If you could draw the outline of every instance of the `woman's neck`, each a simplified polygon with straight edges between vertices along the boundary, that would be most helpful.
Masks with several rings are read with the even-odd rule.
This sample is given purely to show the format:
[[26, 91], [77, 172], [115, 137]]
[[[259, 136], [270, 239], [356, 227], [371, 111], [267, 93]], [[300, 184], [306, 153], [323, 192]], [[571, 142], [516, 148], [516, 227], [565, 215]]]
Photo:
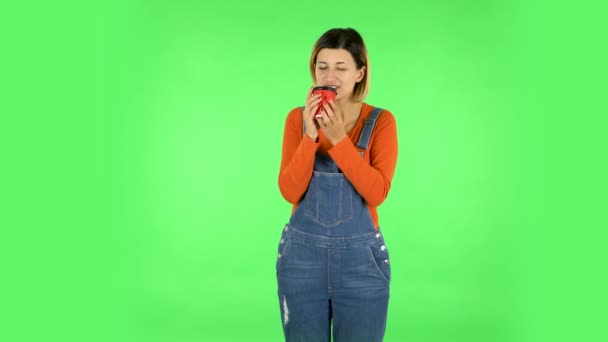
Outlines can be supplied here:
[[360, 113], [362, 106], [362, 102], [354, 102], [350, 100], [342, 100], [344, 101], [339, 101], [338, 103], [342, 108], [344, 112], [344, 118], [343, 118], [345, 122], [349, 122], [355, 120], [356, 120]]

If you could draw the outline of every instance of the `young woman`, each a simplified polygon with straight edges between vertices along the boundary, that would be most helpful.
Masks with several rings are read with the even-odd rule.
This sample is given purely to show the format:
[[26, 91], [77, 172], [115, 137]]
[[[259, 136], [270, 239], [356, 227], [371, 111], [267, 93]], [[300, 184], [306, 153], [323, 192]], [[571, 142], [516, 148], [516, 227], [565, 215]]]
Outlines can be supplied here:
[[382, 341], [384, 336], [389, 296], [390, 268], [388, 251], [378, 223], [377, 208], [387, 197], [395, 169], [398, 149], [395, 119], [392, 113], [363, 102], [369, 90], [370, 70], [366, 47], [359, 33], [352, 28], [327, 30], [315, 43], [310, 60], [310, 72], [315, 86], [331, 86], [337, 90], [336, 99], [323, 106], [320, 118], [314, 118], [321, 99], [309, 90], [304, 107], [297, 107], [288, 114], [284, 131], [279, 181], [279, 188], [285, 199], [293, 204], [290, 222], [284, 227], [279, 245], [276, 266], [281, 317], [286, 341], [330, 341], [333, 321], [333, 337], [336, 342]]

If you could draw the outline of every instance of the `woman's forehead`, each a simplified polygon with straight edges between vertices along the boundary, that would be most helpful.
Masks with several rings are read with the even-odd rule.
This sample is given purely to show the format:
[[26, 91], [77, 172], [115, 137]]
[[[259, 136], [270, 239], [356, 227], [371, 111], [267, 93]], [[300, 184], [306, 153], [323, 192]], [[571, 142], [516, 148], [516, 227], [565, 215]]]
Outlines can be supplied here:
[[317, 62], [334, 63], [334, 64], [343, 63], [354, 63], [354, 59], [348, 50], [344, 49], [333, 49], [325, 48], [321, 49], [317, 55]]

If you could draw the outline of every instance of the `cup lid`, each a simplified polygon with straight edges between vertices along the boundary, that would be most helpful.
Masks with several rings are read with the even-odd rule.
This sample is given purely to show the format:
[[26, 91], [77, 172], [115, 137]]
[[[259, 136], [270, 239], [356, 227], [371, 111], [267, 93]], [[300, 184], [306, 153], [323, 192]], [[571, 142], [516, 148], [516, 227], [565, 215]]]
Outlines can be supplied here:
[[331, 91], [336, 92], [336, 89], [334, 87], [328, 86], [317, 86], [313, 88], [313, 91], [318, 90], [327, 90]]

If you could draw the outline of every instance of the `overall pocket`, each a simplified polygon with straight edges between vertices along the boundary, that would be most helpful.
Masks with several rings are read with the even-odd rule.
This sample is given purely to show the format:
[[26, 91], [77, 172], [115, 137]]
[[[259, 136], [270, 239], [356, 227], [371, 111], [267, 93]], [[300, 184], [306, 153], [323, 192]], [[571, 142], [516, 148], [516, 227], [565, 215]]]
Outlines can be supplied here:
[[369, 246], [368, 246], [370, 261], [374, 270], [378, 276], [384, 280], [387, 284], [390, 284], [391, 274], [390, 262], [388, 250], [382, 237], [380, 237]]
[[353, 216], [353, 210], [352, 203], [353, 191], [352, 186], [342, 173], [329, 173], [314, 171], [305, 200], [305, 215], [317, 223], [325, 227], [331, 227], [351, 220]]

